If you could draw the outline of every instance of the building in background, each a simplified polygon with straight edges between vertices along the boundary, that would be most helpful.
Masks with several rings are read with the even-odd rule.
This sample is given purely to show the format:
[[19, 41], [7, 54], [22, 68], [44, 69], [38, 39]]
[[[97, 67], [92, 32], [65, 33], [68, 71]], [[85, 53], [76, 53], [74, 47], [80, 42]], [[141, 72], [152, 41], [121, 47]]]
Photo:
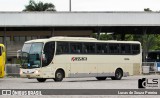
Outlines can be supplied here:
[[6, 45], [7, 49], [7, 63], [17, 63], [16, 54], [17, 50], [21, 49], [24, 42], [28, 40], [43, 38], [48, 38], [54, 36], [64, 36], [91, 37], [92, 33], [109, 32], [114, 32], [114, 34], [121, 34], [123, 35], [127, 33], [134, 34], [145, 34], [151, 31], [154, 31], [154, 35], [155, 34], [160, 32], [160, 20], [159, 22], [160, 13], [156, 12], [0, 12], [0, 43], [4, 43]]

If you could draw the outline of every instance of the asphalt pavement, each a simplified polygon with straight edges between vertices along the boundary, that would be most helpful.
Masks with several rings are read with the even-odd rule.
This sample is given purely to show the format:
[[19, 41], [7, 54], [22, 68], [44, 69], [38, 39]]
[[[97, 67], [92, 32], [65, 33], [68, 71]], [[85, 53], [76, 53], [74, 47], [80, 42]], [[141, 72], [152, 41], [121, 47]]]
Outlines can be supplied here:
[[[7, 78], [9, 77], [1, 78], [0, 81], [0, 89], [139, 89], [138, 86], [138, 80], [143, 78], [150, 79], [156, 79], [160, 80], [160, 75], [139, 75], [137, 76], [133, 76], [123, 77], [122, 80], [112, 80], [109, 78], [105, 79], [107, 80], [100, 81], [93, 77], [89, 78], [66, 78], [61, 82], [54, 82], [53, 79], [48, 79], [46, 82], [42, 83], [37, 82], [37, 80], [36, 79], [18, 78]], [[107, 97], [111, 98], [114, 97], [118, 98], [127, 97], [125, 98], [131, 97], [135, 98], [144, 96], [144, 95], [124, 95], [103, 95], [43, 95], [41, 96], [36, 96], [37, 97], [39, 98], [43, 97], [50, 98], [98, 98], [96, 97], [103, 98]], [[160, 97], [157, 95], [146, 95], [145, 94], [145, 98], [153, 97], [156, 98]], [[5, 96], [0, 95], [0, 98], [8, 98], [8, 96]], [[31, 98], [35, 98], [35, 96], [26, 96], [25, 97]], [[17, 98], [17, 96], [9, 96], [11, 98]], [[19, 98], [23, 98], [24, 96], [18, 96]], [[159, 89], [160, 85], [158, 88], [152, 88], [155, 89]], [[153, 81], [148, 81], [151, 82]], [[158, 82], [160, 82], [159, 80]]]

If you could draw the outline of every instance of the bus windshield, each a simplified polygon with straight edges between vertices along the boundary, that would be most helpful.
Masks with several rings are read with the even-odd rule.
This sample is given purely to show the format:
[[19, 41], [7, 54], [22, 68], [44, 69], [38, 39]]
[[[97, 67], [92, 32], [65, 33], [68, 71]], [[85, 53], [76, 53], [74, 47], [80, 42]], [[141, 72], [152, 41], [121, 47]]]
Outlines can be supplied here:
[[28, 43], [24, 44], [24, 45], [21, 52], [21, 67], [24, 68], [37, 68], [41, 67], [41, 57], [42, 53], [43, 43]]

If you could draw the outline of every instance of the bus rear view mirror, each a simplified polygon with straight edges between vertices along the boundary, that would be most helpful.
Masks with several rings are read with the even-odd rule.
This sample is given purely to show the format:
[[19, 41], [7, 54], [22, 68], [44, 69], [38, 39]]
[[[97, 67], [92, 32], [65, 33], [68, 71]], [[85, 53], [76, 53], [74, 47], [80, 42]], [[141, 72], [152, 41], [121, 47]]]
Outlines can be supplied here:
[[45, 62], [46, 62], [46, 55], [44, 54], [42, 54], [42, 61]]
[[17, 59], [20, 59], [22, 54], [22, 52], [23, 51], [19, 50], [17, 52]]

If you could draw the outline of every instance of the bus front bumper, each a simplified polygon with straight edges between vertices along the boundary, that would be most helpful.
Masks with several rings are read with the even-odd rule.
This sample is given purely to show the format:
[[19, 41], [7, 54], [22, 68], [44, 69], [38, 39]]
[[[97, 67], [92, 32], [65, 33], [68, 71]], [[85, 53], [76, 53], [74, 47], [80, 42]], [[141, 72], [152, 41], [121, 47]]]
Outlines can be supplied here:
[[23, 78], [42, 78], [39, 70], [33, 69], [20, 69], [20, 77]]

